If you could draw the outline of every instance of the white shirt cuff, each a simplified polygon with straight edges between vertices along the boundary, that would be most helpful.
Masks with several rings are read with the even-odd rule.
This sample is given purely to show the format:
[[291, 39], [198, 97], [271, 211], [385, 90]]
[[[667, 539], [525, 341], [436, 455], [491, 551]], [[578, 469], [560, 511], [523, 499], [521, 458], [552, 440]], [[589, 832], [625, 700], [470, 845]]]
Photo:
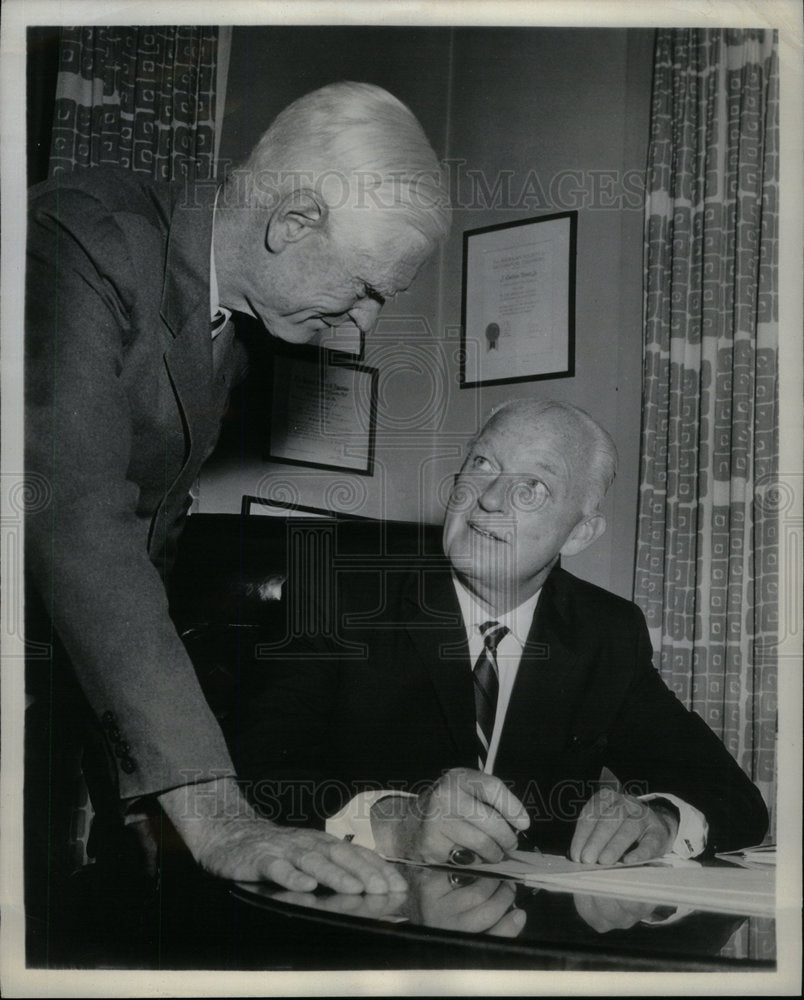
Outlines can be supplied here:
[[371, 807], [380, 800], [391, 796], [402, 797], [416, 797], [413, 793], [391, 790], [372, 790], [359, 793], [352, 798], [339, 812], [327, 819], [325, 829], [327, 833], [360, 846], [375, 849], [375, 841], [371, 826]]
[[679, 813], [679, 822], [678, 831], [671, 852], [682, 858], [687, 859], [696, 857], [702, 853], [706, 847], [708, 834], [708, 824], [704, 815], [696, 808], [674, 795], [662, 793], [651, 793], [639, 797], [641, 801], [647, 802], [656, 799], [663, 799], [676, 807]]

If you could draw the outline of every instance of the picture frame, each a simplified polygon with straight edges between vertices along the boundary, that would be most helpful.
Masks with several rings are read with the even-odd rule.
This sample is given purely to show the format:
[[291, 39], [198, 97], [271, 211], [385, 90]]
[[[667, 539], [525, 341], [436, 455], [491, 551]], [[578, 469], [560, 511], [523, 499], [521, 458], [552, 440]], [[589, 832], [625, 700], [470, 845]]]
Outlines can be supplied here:
[[568, 211], [465, 231], [463, 235], [463, 267], [459, 388], [469, 388], [575, 376], [575, 278], [578, 211]]
[[307, 346], [292, 346], [284, 344], [274, 349], [271, 376], [271, 411], [265, 460], [284, 464], [310, 467], [367, 476], [373, 476], [376, 429], [378, 370], [355, 362], [350, 355]]
[[353, 323], [349, 322], [332, 327], [328, 327], [317, 335], [313, 343], [322, 350], [348, 356], [353, 362], [362, 360], [365, 350], [365, 333]]
[[243, 494], [241, 500], [241, 517], [256, 516], [269, 516], [283, 518], [293, 517], [306, 519], [313, 518], [318, 519], [360, 521], [373, 521], [377, 519], [361, 515], [337, 511], [333, 509], [301, 504], [294, 502]]

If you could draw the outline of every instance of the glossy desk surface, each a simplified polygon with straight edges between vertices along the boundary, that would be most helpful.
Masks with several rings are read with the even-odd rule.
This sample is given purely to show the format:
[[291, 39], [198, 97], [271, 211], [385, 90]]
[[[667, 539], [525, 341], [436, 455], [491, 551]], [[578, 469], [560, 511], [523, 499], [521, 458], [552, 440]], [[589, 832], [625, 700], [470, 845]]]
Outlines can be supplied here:
[[54, 896], [45, 918], [29, 915], [28, 966], [251, 970], [394, 969], [489, 969], [683, 971], [772, 971], [775, 966], [775, 923], [772, 917], [697, 911], [674, 912], [672, 907], [576, 892], [531, 887], [493, 877], [399, 865], [409, 884], [409, 892], [380, 896], [290, 892], [271, 884], [235, 884], [206, 876], [188, 863], [166, 866], [157, 880], [122, 880], [107, 871], [84, 869], [59, 901]]
[[494, 951], [497, 956], [529, 956], [535, 969], [561, 959], [576, 968], [640, 968], [668, 971], [717, 968], [773, 968], [775, 957], [775, 923], [772, 917], [689, 909], [618, 897], [557, 890], [555, 886], [534, 886], [461, 871], [398, 865], [408, 881], [409, 891], [381, 896], [351, 896], [327, 892], [295, 893], [269, 885], [237, 884], [231, 888], [235, 897], [254, 906], [320, 925], [351, 926], [358, 933], [459, 944], [468, 951]]

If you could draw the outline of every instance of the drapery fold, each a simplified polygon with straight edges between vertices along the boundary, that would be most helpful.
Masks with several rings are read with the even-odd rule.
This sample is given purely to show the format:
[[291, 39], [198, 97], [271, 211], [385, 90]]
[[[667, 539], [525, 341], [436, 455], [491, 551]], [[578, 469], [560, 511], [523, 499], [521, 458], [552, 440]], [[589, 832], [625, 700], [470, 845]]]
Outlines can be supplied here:
[[215, 95], [219, 29], [215, 27], [166, 26], [152, 27], [65, 27], [62, 34], [50, 163], [50, 175], [74, 168], [109, 164], [123, 166], [161, 180], [187, 177], [205, 179], [215, 176]]
[[778, 71], [775, 32], [762, 30], [665, 29], [657, 31], [646, 199], [643, 404], [640, 491], [635, 598], [646, 613], [660, 672], [679, 697], [705, 719], [761, 790], [774, 818], [776, 711], [778, 440], [777, 359], [778, 155]]

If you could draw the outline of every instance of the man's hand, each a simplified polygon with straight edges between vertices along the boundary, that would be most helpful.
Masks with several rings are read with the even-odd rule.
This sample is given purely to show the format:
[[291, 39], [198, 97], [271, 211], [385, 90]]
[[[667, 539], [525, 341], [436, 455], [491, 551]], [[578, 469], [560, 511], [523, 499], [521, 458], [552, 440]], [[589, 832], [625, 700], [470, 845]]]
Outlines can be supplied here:
[[388, 920], [396, 916], [408, 901], [408, 895], [402, 891], [386, 894], [357, 895], [353, 894], [348, 895], [338, 894], [320, 896], [313, 893], [303, 893], [290, 891], [278, 892], [273, 892], [266, 897], [276, 901], [327, 912], [378, 920]]
[[272, 881], [288, 889], [301, 892], [311, 892], [319, 883], [341, 893], [373, 893], [406, 892], [407, 884], [400, 874], [373, 851], [343, 842], [320, 831], [282, 827], [257, 816], [242, 794], [233, 777], [181, 787], [159, 795], [161, 805], [199, 865], [211, 874], [238, 881]]
[[655, 903], [582, 894], [574, 894], [573, 898], [576, 911], [586, 924], [601, 934], [616, 929], [627, 929], [650, 916], [657, 907]]
[[457, 768], [447, 772], [428, 789], [416, 798], [389, 798], [381, 800], [372, 807], [372, 828], [378, 848], [383, 854], [434, 863], [446, 862], [452, 850], [458, 847], [471, 849], [482, 861], [497, 862], [509, 851], [516, 848], [518, 832], [527, 828], [530, 820], [523, 806], [501, 781], [492, 775], [464, 768]]
[[603, 789], [590, 798], [581, 811], [570, 848], [570, 857], [574, 862], [612, 864], [621, 860], [625, 862], [639, 862], [662, 856], [671, 850], [677, 834], [678, 822], [671, 810], [663, 808], [658, 802], [648, 803], [609, 789]]

